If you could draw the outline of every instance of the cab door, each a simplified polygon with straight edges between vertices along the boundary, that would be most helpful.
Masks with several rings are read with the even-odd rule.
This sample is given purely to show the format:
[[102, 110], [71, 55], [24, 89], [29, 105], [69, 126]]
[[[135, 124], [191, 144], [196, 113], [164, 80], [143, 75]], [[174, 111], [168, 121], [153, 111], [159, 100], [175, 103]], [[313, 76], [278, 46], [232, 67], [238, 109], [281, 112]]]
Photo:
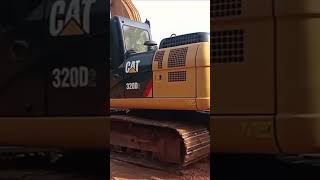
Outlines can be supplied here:
[[126, 23], [122, 25], [123, 40], [125, 51], [124, 61], [123, 66], [124, 67], [123, 72], [125, 73], [124, 78], [125, 98], [137, 98], [152, 97], [152, 64], [153, 58], [155, 51], [151, 49], [144, 45], [145, 42], [151, 40], [150, 29], [149, 25], [144, 23], [140, 23], [133, 21], [125, 21]]
[[125, 69], [124, 67], [125, 75], [125, 97], [128, 98], [137, 98], [152, 97], [152, 61], [154, 53], [155, 52], [146, 52], [130, 56], [125, 62]]
[[124, 55], [123, 48], [124, 50], [122, 43], [120, 43], [120, 39], [119, 36], [121, 37], [120, 33], [118, 32], [122, 31], [118, 28], [117, 24], [120, 22], [115, 18], [111, 20], [111, 27], [110, 46], [109, 44], [111, 59], [109, 59], [110, 63], [110, 98], [116, 99], [119, 98], [124, 98], [125, 89], [124, 86], [124, 74], [125, 74], [123, 70], [124, 69], [124, 65], [123, 60], [124, 62], [123, 53]]

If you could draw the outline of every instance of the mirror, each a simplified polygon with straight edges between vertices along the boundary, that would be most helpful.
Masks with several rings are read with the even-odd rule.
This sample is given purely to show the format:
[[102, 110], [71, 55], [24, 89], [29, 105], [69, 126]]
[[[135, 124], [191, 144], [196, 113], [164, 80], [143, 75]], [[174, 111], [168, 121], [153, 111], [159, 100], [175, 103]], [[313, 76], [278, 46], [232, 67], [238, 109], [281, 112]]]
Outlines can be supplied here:
[[158, 44], [154, 41], [150, 40], [151, 41], [146, 41], [144, 44], [144, 45], [149, 46], [156, 46]]
[[154, 41], [151, 40], [147, 41], [143, 44], [146, 46], [148, 46], [148, 51], [152, 51], [157, 49], [158, 48], [154, 48], [152, 47], [157, 46], [157, 43]]

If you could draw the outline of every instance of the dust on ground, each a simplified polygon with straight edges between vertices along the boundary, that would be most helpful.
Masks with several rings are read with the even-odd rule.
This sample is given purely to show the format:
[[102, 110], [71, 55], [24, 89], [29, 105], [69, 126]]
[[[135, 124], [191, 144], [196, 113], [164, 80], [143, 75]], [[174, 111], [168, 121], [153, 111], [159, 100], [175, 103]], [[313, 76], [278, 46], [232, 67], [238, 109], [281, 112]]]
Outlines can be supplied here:
[[136, 164], [130, 163], [116, 159], [111, 158], [110, 159], [110, 180], [145, 180], [172, 180], [176, 179], [189, 180], [210, 180], [210, 160], [211, 159], [207, 158], [195, 163], [181, 169], [178, 169], [174, 171], [170, 169], [170, 170], [151, 168], [144, 167]]

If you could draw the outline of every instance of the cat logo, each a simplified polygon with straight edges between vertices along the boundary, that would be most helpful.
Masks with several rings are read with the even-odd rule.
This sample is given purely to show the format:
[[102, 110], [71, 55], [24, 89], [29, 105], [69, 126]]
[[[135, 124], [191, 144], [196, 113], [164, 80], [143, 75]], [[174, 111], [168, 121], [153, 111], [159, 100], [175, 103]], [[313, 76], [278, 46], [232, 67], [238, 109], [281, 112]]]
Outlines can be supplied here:
[[58, 0], [54, 2], [51, 8], [49, 28], [50, 34], [53, 36], [68, 36], [75, 35], [90, 34], [90, 17], [92, 5], [97, 2], [94, 0], [71, 0], [69, 4], [62, 0]]
[[140, 60], [135, 60], [137, 61], [129, 61], [126, 63], [125, 72], [128, 73], [135, 73], [139, 72], [139, 66]]

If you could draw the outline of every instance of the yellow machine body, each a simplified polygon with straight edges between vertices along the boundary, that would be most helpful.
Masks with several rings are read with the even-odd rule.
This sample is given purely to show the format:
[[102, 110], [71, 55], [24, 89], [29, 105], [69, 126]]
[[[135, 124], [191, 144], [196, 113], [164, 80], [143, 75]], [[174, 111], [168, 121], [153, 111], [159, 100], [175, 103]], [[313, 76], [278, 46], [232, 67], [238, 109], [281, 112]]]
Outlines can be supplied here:
[[320, 45], [320, 2], [316, 0], [263, 0], [259, 1], [253, 0], [239, 1], [233, 2], [242, 4], [234, 9], [220, 9], [216, 3], [211, 4], [217, 11], [211, 21], [213, 29], [213, 58], [211, 75], [213, 88], [212, 95], [213, 99], [211, 113], [211, 140], [213, 144], [212, 151], [226, 153], [284, 153], [293, 154], [320, 153], [320, 73], [320, 53], [319, 49]]
[[135, 98], [115, 99], [111, 99], [111, 108], [118, 108], [141, 109], [150, 109], [183, 110], [210, 110], [210, 42], [201, 42], [199, 43], [191, 44], [167, 48], [159, 49], [154, 55], [152, 67], [152, 92], [145, 98]]
[[140, 21], [141, 21], [141, 18], [139, 12], [135, 6], [134, 5], [132, 1], [133, 0], [110, 0], [110, 7], [111, 12], [110, 12], [112, 16], [121, 16], [126, 17], [133, 20]]
[[0, 141], [1, 146], [16, 146], [35, 147], [44, 148], [67, 149], [89, 149], [94, 150], [109, 149], [109, 145], [110, 117], [89, 117], [83, 116], [85, 117], [0, 117], [1, 124]]

